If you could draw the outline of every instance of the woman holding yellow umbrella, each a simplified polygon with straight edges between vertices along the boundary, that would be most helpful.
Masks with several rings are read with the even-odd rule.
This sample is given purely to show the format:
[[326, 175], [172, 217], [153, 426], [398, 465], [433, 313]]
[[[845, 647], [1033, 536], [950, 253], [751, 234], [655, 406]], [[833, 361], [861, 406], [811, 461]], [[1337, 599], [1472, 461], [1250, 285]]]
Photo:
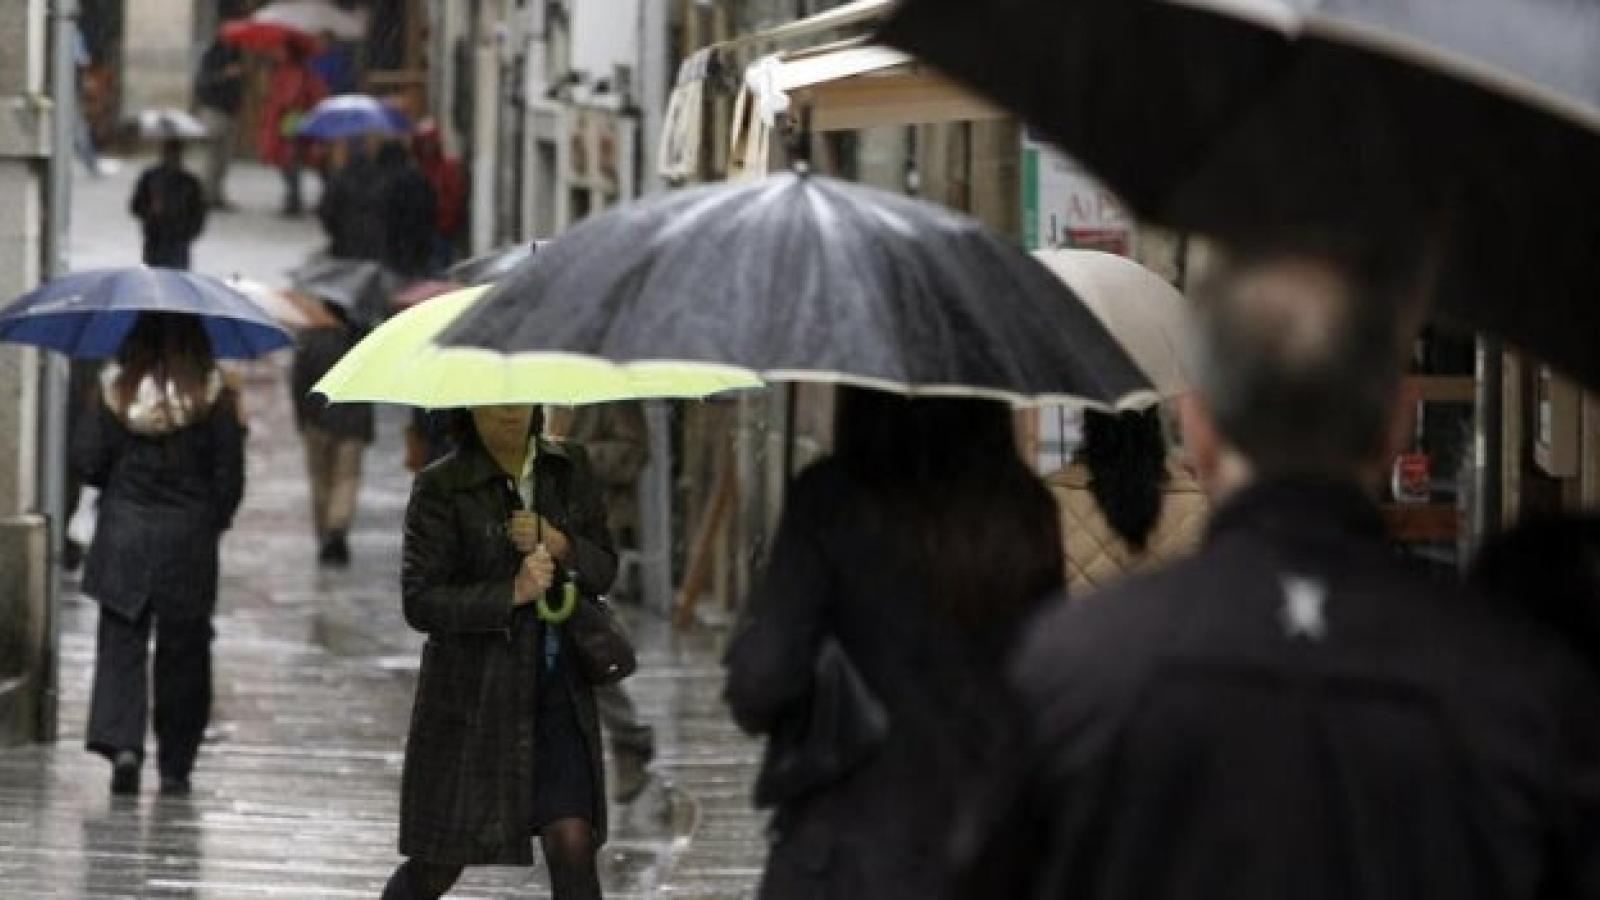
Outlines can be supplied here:
[[593, 691], [614, 678], [597, 670], [579, 623], [592, 620], [618, 569], [601, 494], [581, 448], [544, 438], [538, 409], [531, 401], [573, 403], [633, 396], [691, 396], [760, 382], [710, 373], [601, 371], [592, 364], [570, 361], [537, 368], [489, 352], [441, 350], [431, 340], [483, 292], [471, 289], [428, 301], [395, 317], [351, 350], [314, 388], [336, 402], [389, 402], [451, 410], [456, 450], [418, 475], [407, 507], [401, 588], [407, 622], [427, 635], [402, 780], [400, 852], [408, 858], [393, 874], [383, 896], [392, 899], [442, 897], [468, 865], [530, 865], [532, 837], [539, 838], [557, 899], [600, 897], [595, 860], [607, 828], [600, 729]]

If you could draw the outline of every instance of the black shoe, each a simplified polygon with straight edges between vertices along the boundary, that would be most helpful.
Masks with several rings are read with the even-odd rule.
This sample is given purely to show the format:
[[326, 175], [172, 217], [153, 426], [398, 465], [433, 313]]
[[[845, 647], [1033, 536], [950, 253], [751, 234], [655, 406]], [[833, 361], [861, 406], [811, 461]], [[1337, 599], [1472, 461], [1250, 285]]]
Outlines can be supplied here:
[[64, 571], [71, 573], [77, 571], [83, 562], [83, 546], [70, 539], [64, 539], [61, 555], [61, 564]]
[[337, 566], [347, 566], [350, 562], [350, 552], [346, 538], [343, 533], [335, 532], [330, 537], [324, 549], [329, 564]]
[[333, 533], [323, 543], [318, 556], [318, 561], [321, 565], [342, 567], [348, 565], [350, 561], [350, 552], [346, 539], [342, 533]]
[[119, 751], [113, 761], [113, 769], [110, 790], [113, 795], [133, 795], [139, 793], [141, 760], [137, 754], [131, 751]]
[[188, 777], [162, 775], [160, 786], [160, 793], [169, 796], [187, 796], [193, 791]]

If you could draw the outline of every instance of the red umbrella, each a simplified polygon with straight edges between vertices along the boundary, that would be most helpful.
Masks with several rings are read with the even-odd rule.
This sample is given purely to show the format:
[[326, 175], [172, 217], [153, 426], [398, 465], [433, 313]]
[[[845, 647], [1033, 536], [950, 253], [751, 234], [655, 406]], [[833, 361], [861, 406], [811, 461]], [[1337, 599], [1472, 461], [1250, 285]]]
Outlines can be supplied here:
[[224, 23], [219, 30], [220, 37], [225, 41], [249, 50], [268, 50], [293, 43], [298, 44], [308, 51], [315, 49], [319, 42], [316, 36], [278, 22], [254, 19], [238, 19]]

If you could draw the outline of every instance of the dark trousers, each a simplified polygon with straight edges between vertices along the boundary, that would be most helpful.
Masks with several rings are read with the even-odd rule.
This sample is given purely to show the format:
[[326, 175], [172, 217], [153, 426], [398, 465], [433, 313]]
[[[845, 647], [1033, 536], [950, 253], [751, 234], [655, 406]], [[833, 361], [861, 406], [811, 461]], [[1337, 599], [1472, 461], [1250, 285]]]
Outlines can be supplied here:
[[280, 168], [285, 188], [283, 212], [297, 215], [303, 210], [301, 175], [302, 150], [297, 143], [290, 147], [288, 159]]
[[212, 693], [211, 674], [211, 645], [214, 634], [210, 618], [176, 619], [154, 616], [149, 607], [134, 621], [102, 608], [99, 621], [96, 662], [87, 737], [88, 748], [110, 758], [127, 749], [143, 757], [150, 692], [149, 641], [153, 623], [156, 647], [154, 666], [154, 728], [158, 746], [158, 767], [162, 776], [188, 778], [209, 718]]

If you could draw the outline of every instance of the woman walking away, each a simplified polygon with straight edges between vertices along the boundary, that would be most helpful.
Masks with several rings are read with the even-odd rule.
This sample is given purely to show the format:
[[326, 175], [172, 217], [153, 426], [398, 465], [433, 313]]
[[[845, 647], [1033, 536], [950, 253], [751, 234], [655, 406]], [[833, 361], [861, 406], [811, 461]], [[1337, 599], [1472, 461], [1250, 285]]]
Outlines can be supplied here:
[[1196, 479], [1174, 454], [1165, 435], [1159, 408], [1113, 415], [1091, 410], [1084, 414], [1083, 443], [1073, 464], [1046, 479], [1059, 505], [1069, 584], [1076, 596], [1101, 588], [1127, 574], [1190, 553], [1200, 542], [1210, 507]]
[[400, 850], [409, 859], [393, 874], [383, 895], [386, 900], [431, 900], [447, 892], [467, 865], [531, 865], [531, 838], [540, 838], [556, 900], [600, 898], [596, 857], [607, 830], [599, 727], [592, 690], [582, 678], [566, 632], [568, 581], [575, 585], [578, 603], [595, 602], [616, 577], [616, 557], [606, 528], [603, 501], [580, 449], [541, 439], [534, 407], [501, 406], [456, 413], [456, 451], [418, 474], [406, 514], [402, 579], [404, 611], [410, 625], [427, 635], [402, 780]]
[[87, 560], [83, 590], [101, 606], [87, 745], [114, 762], [111, 789], [114, 794], [137, 794], [144, 749], [150, 678], [147, 673], [149, 636], [155, 630], [154, 719], [162, 793], [187, 794], [189, 778], [210, 712], [212, 619], [218, 587], [218, 547], [242, 499], [244, 430], [238, 415], [238, 398], [215, 365], [200, 319], [182, 314], [142, 313], [113, 362], [102, 371], [100, 409], [84, 418], [73, 438], [73, 463], [84, 482], [101, 489], [97, 527]]
[[[833, 454], [800, 474], [790, 493], [771, 557], [728, 655], [727, 700], [741, 728], [770, 738], [757, 801], [777, 807], [772, 847], [761, 889], [762, 898], [921, 898], [941, 896], [947, 831], [961, 802], [960, 786], [999, 752], [1002, 660], [1025, 618], [1062, 589], [1064, 579], [1056, 516], [1050, 494], [1019, 458], [1010, 411], [1000, 403], [971, 399], [908, 399], [857, 388], [840, 392]], [[808, 711], [836, 700], [820, 691], [823, 653], [852, 662], [860, 683], [856, 705], [878, 704], [887, 729], [850, 770], [807, 762], [789, 743]]]

